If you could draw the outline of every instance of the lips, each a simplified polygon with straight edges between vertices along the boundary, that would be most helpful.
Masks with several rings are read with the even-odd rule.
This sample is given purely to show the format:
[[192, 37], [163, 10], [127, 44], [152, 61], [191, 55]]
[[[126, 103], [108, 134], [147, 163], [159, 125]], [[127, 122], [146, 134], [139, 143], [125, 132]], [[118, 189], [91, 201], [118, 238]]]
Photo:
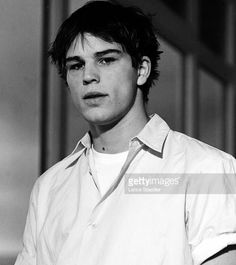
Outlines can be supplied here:
[[93, 92], [90, 92], [86, 93], [83, 97], [83, 99], [91, 99], [103, 97], [104, 97], [108, 95], [100, 92], [95, 92], [97, 91]]

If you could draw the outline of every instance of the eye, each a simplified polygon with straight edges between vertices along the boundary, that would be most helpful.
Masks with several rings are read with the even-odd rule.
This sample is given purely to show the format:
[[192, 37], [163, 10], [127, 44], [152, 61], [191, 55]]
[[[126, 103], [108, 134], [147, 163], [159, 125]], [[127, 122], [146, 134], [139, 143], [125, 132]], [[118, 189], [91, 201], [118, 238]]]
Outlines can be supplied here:
[[107, 57], [99, 59], [99, 64], [104, 65], [108, 65], [117, 60], [115, 59], [117, 58], [111, 57]]
[[73, 63], [75, 64], [70, 64], [66, 66], [67, 68], [67, 70], [72, 71], [76, 71], [80, 70], [83, 66], [85, 64], [81, 63]]

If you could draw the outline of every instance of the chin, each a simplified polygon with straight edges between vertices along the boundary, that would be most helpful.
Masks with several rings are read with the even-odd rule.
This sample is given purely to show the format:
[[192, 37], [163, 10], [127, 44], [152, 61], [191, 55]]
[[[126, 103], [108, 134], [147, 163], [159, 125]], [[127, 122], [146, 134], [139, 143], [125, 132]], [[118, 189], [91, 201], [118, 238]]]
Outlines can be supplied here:
[[94, 125], [100, 125], [100, 126], [104, 125], [109, 125], [116, 124], [120, 119], [120, 118], [116, 116], [111, 114], [112, 113], [104, 113], [100, 110], [96, 110], [98, 111], [93, 111], [92, 113], [88, 113], [83, 115], [84, 118], [89, 124]]
[[110, 119], [109, 118], [107, 115], [105, 115], [98, 110], [95, 113], [95, 111], [92, 113], [87, 113], [83, 115], [84, 119], [89, 123], [92, 125], [103, 125], [108, 124]]

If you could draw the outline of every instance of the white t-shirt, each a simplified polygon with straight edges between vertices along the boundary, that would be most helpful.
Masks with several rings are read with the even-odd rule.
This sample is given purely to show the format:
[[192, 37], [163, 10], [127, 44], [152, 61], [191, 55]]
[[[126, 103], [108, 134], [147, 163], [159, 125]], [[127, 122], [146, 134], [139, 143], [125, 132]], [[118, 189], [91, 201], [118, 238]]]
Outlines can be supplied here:
[[119, 153], [111, 154], [97, 152], [92, 145], [90, 159], [93, 159], [97, 176], [98, 181], [101, 194], [103, 196], [118, 176], [123, 165], [127, 157], [128, 153], [128, 151], [123, 152]]

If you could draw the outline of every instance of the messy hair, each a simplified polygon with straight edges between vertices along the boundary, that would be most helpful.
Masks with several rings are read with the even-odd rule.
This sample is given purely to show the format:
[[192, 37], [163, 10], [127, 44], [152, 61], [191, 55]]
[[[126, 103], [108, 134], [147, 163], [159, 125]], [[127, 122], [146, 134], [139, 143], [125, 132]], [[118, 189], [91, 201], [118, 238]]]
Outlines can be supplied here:
[[73, 13], [70, 17], [65, 20], [59, 29], [56, 37], [49, 50], [49, 56], [51, 57], [51, 61], [55, 64], [61, 77], [66, 81], [66, 69], [65, 65], [67, 52], [73, 42], [79, 35], [83, 38], [84, 34], [88, 33], [103, 40], [111, 43], [114, 42], [120, 44], [125, 52], [131, 56], [133, 67], [138, 68], [139, 65], [143, 56], [147, 56], [151, 61], [151, 71], [146, 83], [139, 87], [143, 91], [143, 96], [145, 103], [148, 99], [148, 94], [150, 88], [159, 75], [158, 68], [158, 61], [160, 58], [159, 44], [156, 37], [154, 28], [150, 17], [146, 15], [137, 7], [125, 7], [119, 4], [109, 1], [90, 1]]

